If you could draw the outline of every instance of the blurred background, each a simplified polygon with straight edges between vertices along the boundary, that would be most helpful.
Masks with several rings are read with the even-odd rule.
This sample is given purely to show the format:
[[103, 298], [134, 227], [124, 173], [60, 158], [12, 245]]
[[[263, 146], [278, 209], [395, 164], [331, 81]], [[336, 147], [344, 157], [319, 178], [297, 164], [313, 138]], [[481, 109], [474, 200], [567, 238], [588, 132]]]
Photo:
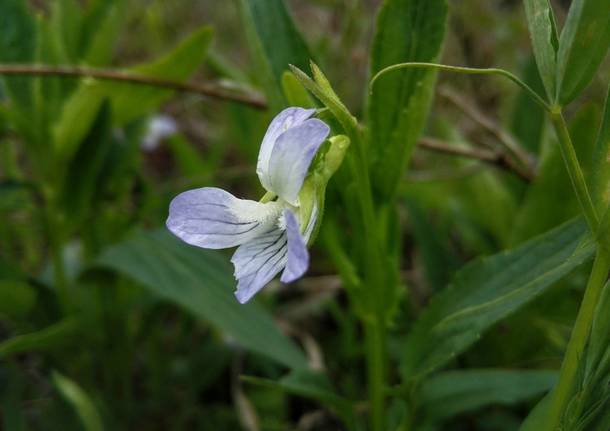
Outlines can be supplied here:
[[[311, 251], [313, 263], [305, 279], [286, 287], [274, 281], [251, 306], [240, 308], [231, 302], [234, 285], [228, 252], [209, 252], [180, 245], [163, 228], [170, 198], [187, 189], [214, 185], [255, 201], [264, 193], [254, 172], [258, 148], [274, 111], [232, 100], [238, 94], [259, 102], [267, 99], [240, 2], [136, 0], [0, 0], [0, 63], [74, 65], [127, 70], [209, 85], [228, 97], [217, 98], [86, 78], [5, 76], [0, 87], [0, 414], [4, 430], [191, 430], [343, 430], [335, 411], [322, 406], [299, 381], [277, 383], [293, 364], [307, 361], [316, 369], [323, 369], [337, 392], [356, 402], [356, 411], [366, 412], [362, 336], [330, 257], [333, 241], [329, 229], [341, 230], [336, 214], [343, 210], [334, 198], [342, 185], [341, 172], [331, 184], [327, 200], [328, 223]], [[474, 257], [492, 254], [543, 233], [579, 213], [553, 137], [544, 124], [542, 111], [510, 83], [496, 78], [440, 74], [429, 121], [400, 190], [400, 220], [404, 227], [401, 273], [408, 294], [393, 322], [390, 355], [397, 358], [409, 324], [435, 292], [445, 287], [456, 270]], [[289, 0], [285, 4], [314, 57], [352, 113], [363, 119], [369, 74], [369, 50], [380, 0]], [[587, 268], [562, 281], [557, 288], [486, 333], [476, 345], [453, 362], [454, 368], [557, 368], [573, 322]], [[521, 0], [451, 0], [442, 63], [478, 67], [501, 67], [514, 72], [540, 91], [542, 87], [534, 64]], [[549, 384], [525, 397], [474, 403], [442, 419], [440, 430], [515, 430]], [[578, 152], [591, 154], [609, 74], [601, 72], [587, 91], [568, 111]], [[498, 151], [504, 139], [519, 143], [523, 163], [517, 168]], [[569, 0], [553, 2], [559, 22], [565, 18]], [[481, 161], [481, 151], [493, 159]]]

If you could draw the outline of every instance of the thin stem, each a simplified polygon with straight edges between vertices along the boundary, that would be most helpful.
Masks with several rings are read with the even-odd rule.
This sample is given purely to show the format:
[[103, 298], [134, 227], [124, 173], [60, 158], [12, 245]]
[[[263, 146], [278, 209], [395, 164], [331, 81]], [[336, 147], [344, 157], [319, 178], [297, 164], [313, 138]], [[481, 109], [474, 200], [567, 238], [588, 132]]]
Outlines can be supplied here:
[[53, 272], [53, 281], [60, 304], [66, 315], [70, 307], [70, 301], [63, 252], [63, 246], [62, 229], [50, 204], [45, 211], [44, 217], [45, 219], [45, 225], [49, 242], [49, 250]]
[[132, 84], [165, 88], [174, 91], [197, 94], [203, 96], [246, 104], [254, 108], [263, 110], [267, 108], [267, 102], [259, 95], [233, 92], [208, 84], [198, 84], [182, 82], [116, 70], [96, 69], [73, 66], [63, 66], [0, 64], [0, 75], [23, 75], [48, 76], [80, 78], [84, 77], [102, 80], [118, 81]]
[[489, 75], [498, 75], [509, 79], [523, 89], [531, 97], [547, 111], [551, 111], [550, 107], [544, 99], [535, 91], [513, 74], [505, 70], [496, 68], [484, 68], [486, 69], [444, 65], [435, 63], [417, 62], [398, 63], [397, 64], [384, 68], [375, 75], [370, 82], [369, 87], [371, 92], [373, 92], [373, 88], [376, 81], [384, 75], [391, 72], [403, 69], [414, 68], [429, 68], [458, 73], [468, 74]]
[[501, 152], [482, 149], [457, 147], [436, 139], [428, 137], [424, 137], [417, 140], [418, 147], [428, 150], [449, 155], [463, 157], [481, 161], [512, 173], [516, 175], [527, 182], [532, 182], [536, 175], [533, 171], [517, 164], [506, 154]]
[[556, 132], [560, 147], [562, 156], [576, 195], [591, 232], [595, 235], [598, 229], [599, 222], [595, 207], [592, 200], [581, 168], [564, 119], [560, 111], [554, 111], [550, 116]]
[[610, 251], [604, 247], [598, 247], [597, 253], [581, 306], [565, 354], [561, 369], [558, 383], [554, 391], [548, 414], [545, 431], [556, 431], [559, 427], [564, 413], [569, 403], [577, 374], [579, 363], [583, 356], [584, 350], [588, 340], [596, 307], [610, 268]]
[[371, 413], [371, 423], [373, 431], [386, 431], [385, 404], [385, 383], [387, 378], [386, 361], [386, 351], [385, 338], [386, 340], [385, 325], [382, 321], [365, 322], [365, 333], [367, 353], [368, 381], [369, 398]]
[[502, 145], [526, 168], [531, 169], [533, 156], [523, 149], [508, 132], [504, 130], [494, 121], [486, 115], [477, 107], [456, 91], [447, 86], [440, 88], [440, 94], [446, 98], [459, 108], [474, 121], [480, 125], [497, 138]]

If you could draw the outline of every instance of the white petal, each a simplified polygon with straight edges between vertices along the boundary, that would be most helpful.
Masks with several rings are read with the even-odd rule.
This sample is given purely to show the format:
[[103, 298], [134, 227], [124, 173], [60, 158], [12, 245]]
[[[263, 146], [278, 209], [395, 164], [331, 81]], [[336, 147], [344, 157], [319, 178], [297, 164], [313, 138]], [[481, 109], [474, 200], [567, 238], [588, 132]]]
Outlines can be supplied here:
[[269, 177], [269, 163], [274, 147], [279, 136], [290, 128], [297, 126], [301, 124], [308, 119], [315, 113], [315, 109], [306, 109], [295, 107], [291, 107], [280, 112], [271, 122], [263, 139], [259, 153], [257, 166], [256, 170], [262, 185], [266, 190], [271, 191]]
[[314, 156], [330, 132], [329, 126], [317, 119], [310, 119], [297, 126], [289, 129], [278, 137], [269, 161], [269, 190], [275, 193], [284, 200], [294, 206], [298, 206], [298, 196]]
[[226, 191], [216, 188], [201, 188], [182, 193], [172, 200], [166, 225], [173, 234], [189, 244], [205, 248], [216, 249], [233, 247], [247, 242], [271, 230], [275, 224], [282, 208], [277, 202], [271, 202], [264, 204], [254, 201], [238, 199]]
[[238, 280], [237, 289], [235, 295], [240, 303], [246, 303], [267, 284], [285, 267], [287, 260], [287, 231], [277, 228], [239, 247], [234, 254], [231, 260], [235, 267], [235, 276]]

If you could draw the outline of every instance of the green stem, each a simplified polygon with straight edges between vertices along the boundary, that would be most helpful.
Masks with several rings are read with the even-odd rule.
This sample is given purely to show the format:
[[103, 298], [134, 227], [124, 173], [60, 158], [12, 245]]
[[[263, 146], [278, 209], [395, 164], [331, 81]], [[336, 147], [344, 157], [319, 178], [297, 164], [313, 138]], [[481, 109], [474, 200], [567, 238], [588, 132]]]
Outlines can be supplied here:
[[421, 68], [436, 69], [445, 71], [465, 74], [488, 75], [497, 75], [502, 76], [512, 81], [524, 90], [539, 104], [547, 111], [551, 111], [550, 107], [544, 99], [534, 90], [513, 74], [505, 70], [496, 68], [475, 68], [455, 66], [445, 65], [435, 63], [417, 62], [407, 62], [393, 65], [385, 68], [378, 72], [371, 80], [369, 86], [371, 92], [373, 91], [374, 83], [382, 76], [390, 72], [410, 68]]
[[368, 377], [371, 414], [371, 424], [373, 431], [385, 431], [385, 415], [386, 357], [385, 353], [386, 337], [386, 320], [385, 313], [390, 296], [388, 292], [392, 287], [385, 280], [380, 239], [377, 233], [377, 217], [369, 171], [369, 166], [366, 150], [356, 118], [349, 111], [335, 94], [326, 78], [318, 67], [312, 63], [311, 67], [315, 81], [297, 67], [291, 66], [292, 71], [300, 82], [328, 107], [348, 136], [354, 149], [354, 157], [349, 158], [351, 173], [356, 185], [363, 226], [362, 241], [364, 248], [364, 278], [363, 289], [366, 306], [366, 314], [363, 319], [367, 344]]
[[559, 143], [563, 159], [582, 211], [590, 228], [591, 232], [595, 235], [598, 229], [599, 222], [595, 207], [594, 206], [581, 168], [564, 119], [560, 110], [554, 110], [551, 114], [551, 120], [554, 126]]
[[385, 425], [386, 345], [386, 323], [384, 313], [388, 299], [387, 288], [382, 271], [381, 248], [380, 239], [377, 233], [377, 218], [374, 201], [365, 146], [357, 122], [350, 114], [348, 118], [344, 117], [341, 123], [355, 150], [355, 160], [350, 165], [353, 177], [357, 184], [364, 231], [364, 245], [366, 249], [365, 282], [364, 288], [367, 296], [367, 304], [373, 308], [371, 314], [363, 321], [366, 341], [368, 385], [370, 409], [371, 430], [376, 431], [386, 431]]
[[365, 322], [365, 332], [367, 356], [369, 400], [371, 416], [371, 428], [375, 431], [385, 431], [385, 384], [387, 376], [386, 356], [386, 330], [384, 321], [377, 320]]
[[49, 249], [53, 271], [53, 280], [60, 304], [63, 309], [67, 313], [70, 307], [70, 303], [67, 279], [63, 254], [64, 245], [61, 224], [58, 220], [52, 206], [47, 199], [47, 208], [44, 215], [49, 245]]
[[384, 312], [388, 298], [382, 271], [381, 250], [377, 233], [375, 210], [365, 149], [358, 130], [355, 126], [352, 130], [346, 130], [356, 149], [356, 163], [352, 170], [358, 184], [360, 202], [363, 220], [366, 252], [365, 281], [365, 288], [367, 293], [367, 303], [373, 306], [373, 313], [364, 323], [367, 351], [368, 386], [370, 407], [371, 429], [375, 431], [385, 431], [385, 421], [386, 349], [386, 325]]
[[610, 251], [604, 247], [598, 247], [598, 249], [591, 274], [587, 285], [585, 293], [566, 351], [562, 365], [558, 382], [552, 396], [552, 400], [549, 409], [545, 431], [556, 431], [560, 426], [561, 420], [570, 400], [578, 371], [579, 362], [582, 358], [588, 339], [594, 317], [594, 313], [610, 268]]

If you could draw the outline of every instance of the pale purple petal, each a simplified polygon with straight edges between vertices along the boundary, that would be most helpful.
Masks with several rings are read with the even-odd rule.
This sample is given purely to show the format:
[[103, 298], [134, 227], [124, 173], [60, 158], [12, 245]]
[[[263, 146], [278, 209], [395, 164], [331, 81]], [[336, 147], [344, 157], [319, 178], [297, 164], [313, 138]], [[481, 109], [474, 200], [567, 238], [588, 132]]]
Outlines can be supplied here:
[[287, 259], [287, 231], [277, 228], [239, 247], [234, 254], [231, 260], [235, 267], [235, 276], [238, 281], [237, 289], [235, 294], [239, 302], [243, 304], [247, 302], [266, 285], [285, 267]]
[[257, 166], [256, 170], [262, 185], [266, 190], [271, 191], [269, 175], [269, 163], [274, 147], [279, 136], [286, 131], [291, 128], [299, 125], [308, 119], [315, 113], [315, 109], [306, 109], [295, 107], [291, 107], [280, 112], [271, 122], [263, 139], [259, 153]]
[[298, 126], [291, 128], [279, 136], [271, 154], [269, 162], [269, 170], [270, 190], [289, 203], [296, 206], [298, 202], [298, 196], [314, 156], [330, 132], [329, 126], [317, 119], [308, 119]]
[[269, 231], [276, 223], [281, 211], [281, 206], [275, 202], [271, 202], [264, 204], [254, 201], [238, 199], [226, 191], [216, 188], [202, 188], [183, 192], [172, 200], [166, 225], [173, 234], [189, 244], [205, 248], [216, 249], [233, 247], [247, 242]]
[[301, 234], [297, 220], [293, 212], [286, 208], [283, 213], [286, 225], [287, 243], [288, 247], [287, 258], [287, 263], [281, 278], [282, 283], [290, 283], [301, 277], [307, 270], [309, 266], [309, 254], [306, 245], [306, 241]]

